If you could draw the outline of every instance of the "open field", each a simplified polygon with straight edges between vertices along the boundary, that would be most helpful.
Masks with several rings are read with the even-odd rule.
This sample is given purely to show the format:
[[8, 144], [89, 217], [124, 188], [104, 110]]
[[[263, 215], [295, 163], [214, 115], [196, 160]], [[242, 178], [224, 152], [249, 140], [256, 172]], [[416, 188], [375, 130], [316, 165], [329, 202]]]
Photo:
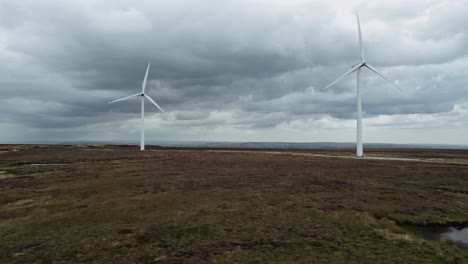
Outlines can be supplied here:
[[353, 150], [313, 150], [307, 151], [186, 149], [152, 148], [142, 153], [135, 147], [113, 146], [92, 147], [79, 146], [0, 146], [0, 263], [75, 263], [79, 262], [104, 263], [240, 263], [468, 263], [468, 251], [449, 241], [427, 241], [409, 230], [409, 226], [432, 226], [468, 222], [468, 150], [365, 150], [369, 157], [403, 158], [408, 160], [355, 159]]

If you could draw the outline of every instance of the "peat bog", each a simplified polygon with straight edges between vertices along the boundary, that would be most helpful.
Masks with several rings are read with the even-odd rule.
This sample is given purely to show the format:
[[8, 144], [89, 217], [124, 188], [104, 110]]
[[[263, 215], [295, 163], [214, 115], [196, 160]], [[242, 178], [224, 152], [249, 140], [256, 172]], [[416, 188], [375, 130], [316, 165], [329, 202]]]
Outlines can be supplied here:
[[449, 240], [436, 241], [426, 239], [415, 231], [416, 227], [451, 226], [468, 222], [468, 150], [368, 150], [368, 156], [399, 157], [424, 161], [358, 159], [320, 156], [352, 156], [355, 150], [278, 151], [274, 154], [259, 150], [214, 152], [208, 149], [178, 149], [150, 147], [143, 153], [133, 146], [63, 146], [3, 145], [0, 149], [0, 263], [8, 263], [213, 263], [467, 263], [468, 251]]

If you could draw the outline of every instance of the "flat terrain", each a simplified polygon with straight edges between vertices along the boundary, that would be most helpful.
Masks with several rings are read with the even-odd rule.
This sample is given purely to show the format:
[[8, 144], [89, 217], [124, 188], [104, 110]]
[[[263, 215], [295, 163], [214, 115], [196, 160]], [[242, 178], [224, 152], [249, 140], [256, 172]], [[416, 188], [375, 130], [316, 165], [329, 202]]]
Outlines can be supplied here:
[[[312, 150], [308, 151], [183, 149], [153, 148], [141, 153], [136, 147], [114, 146], [4, 146], [0, 147], [0, 262], [7, 263], [284, 263], [468, 263], [468, 251], [449, 241], [424, 240], [411, 226], [431, 226], [468, 223], [468, 150], [367, 150], [368, 158], [352, 158], [355, 150]], [[391, 159], [372, 159], [375, 157], [395, 158]]]

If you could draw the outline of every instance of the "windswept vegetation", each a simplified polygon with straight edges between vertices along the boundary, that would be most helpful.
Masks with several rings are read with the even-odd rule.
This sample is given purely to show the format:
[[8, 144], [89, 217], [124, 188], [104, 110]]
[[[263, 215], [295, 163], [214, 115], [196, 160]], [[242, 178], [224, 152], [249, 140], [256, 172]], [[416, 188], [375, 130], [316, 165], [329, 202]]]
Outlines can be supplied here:
[[373, 150], [368, 155], [424, 159], [422, 161], [347, 159], [327, 156], [353, 155], [351, 150], [281, 152], [253, 151], [218, 151], [195, 149], [165, 149], [153, 147], [142, 153], [136, 147], [116, 146], [3, 146], [0, 151], [0, 262], [7, 263], [309, 263], [468, 263], [468, 251], [449, 241], [430, 241], [410, 232], [407, 227], [468, 222], [468, 151], [432, 150]]

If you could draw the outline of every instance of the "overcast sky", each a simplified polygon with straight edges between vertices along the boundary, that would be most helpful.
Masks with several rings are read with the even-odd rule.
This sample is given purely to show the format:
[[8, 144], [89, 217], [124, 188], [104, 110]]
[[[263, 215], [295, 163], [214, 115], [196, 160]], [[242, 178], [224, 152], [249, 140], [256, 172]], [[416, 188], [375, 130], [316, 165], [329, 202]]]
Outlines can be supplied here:
[[168, 113], [162, 114], [153, 106], [147, 103], [146, 136], [148, 140], [168, 140], [350, 142], [355, 142], [356, 76], [352, 75], [325, 92], [319, 90], [359, 62], [359, 55], [355, 9], [359, 11], [367, 61], [402, 87], [402, 93], [368, 70], [363, 70], [364, 142], [468, 144], [468, 5], [466, 0], [372, 1], [239, 0], [123, 1], [1, 0], [0, 8], [0, 142], [53, 140], [60, 141], [91, 140], [139, 140], [140, 105], [137, 99], [111, 104], [106, 102], [139, 92], [148, 61], [152, 61], [146, 90]]

